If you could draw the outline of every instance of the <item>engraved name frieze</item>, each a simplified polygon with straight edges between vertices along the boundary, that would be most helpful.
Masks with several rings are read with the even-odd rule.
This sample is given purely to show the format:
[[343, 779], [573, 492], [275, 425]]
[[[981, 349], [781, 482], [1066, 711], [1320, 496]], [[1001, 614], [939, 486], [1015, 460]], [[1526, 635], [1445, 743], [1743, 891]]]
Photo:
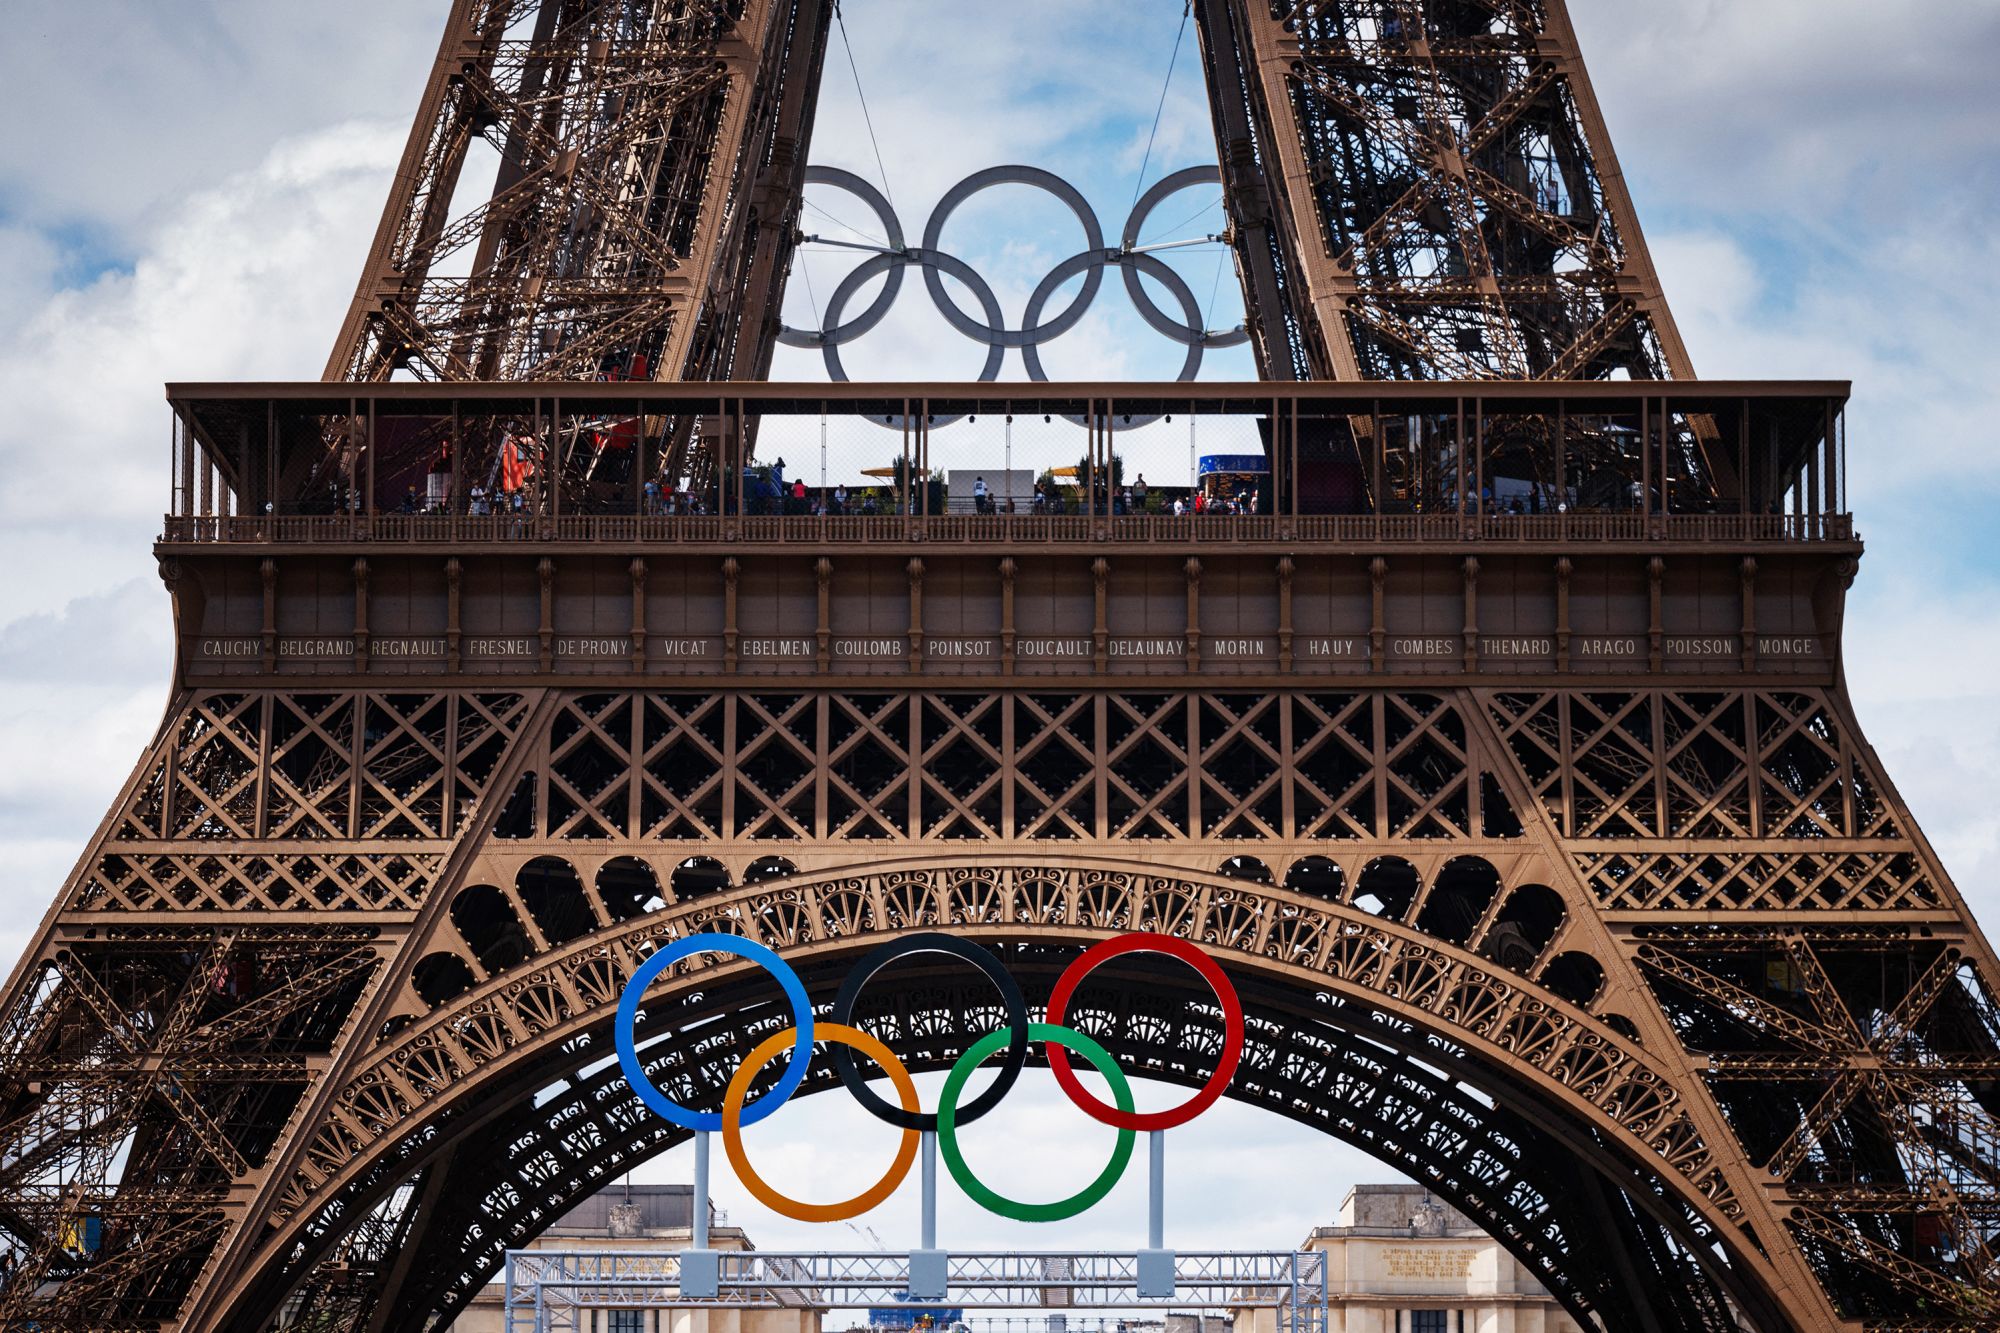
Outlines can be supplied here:
[[631, 651], [631, 639], [625, 636], [558, 636], [554, 641], [555, 656], [562, 658], [606, 659], [628, 657]]
[[1664, 652], [1671, 657], [1694, 658], [1733, 658], [1740, 655], [1740, 640], [1732, 636], [1668, 636], [1664, 643]]
[[282, 659], [329, 659], [354, 656], [356, 642], [350, 637], [280, 637], [276, 643], [277, 656]]
[[1094, 655], [1093, 641], [1087, 637], [1050, 638], [1042, 637], [1028, 637], [1017, 640], [1017, 655], [1021, 657], [1046, 659], [1067, 658], [1088, 658]]
[[1552, 637], [1540, 636], [1482, 636], [1479, 641], [1479, 650], [1482, 657], [1500, 659], [1520, 659], [1553, 657], [1555, 650], [1555, 643]]
[[462, 640], [462, 652], [464, 656], [475, 658], [534, 658], [539, 656], [540, 646], [538, 638], [530, 636], [468, 636]]
[[981, 637], [957, 637], [949, 636], [929, 639], [926, 644], [926, 655], [933, 660], [966, 660], [970, 661], [997, 660], [1000, 655], [1000, 643], [997, 638]]
[[1572, 638], [1570, 649], [1573, 658], [1629, 658], [1642, 657], [1647, 654], [1649, 641], [1644, 635], [1578, 635]]
[[1298, 655], [1310, 659], [1347, 660], [1366, 660], [1370, 654], [1370, 644], [1367, 638], [1356, 636], [1338, 637], [1308, 637], [1298, 641], [1295, 647]]
[[1187, 640], [1183, 637], [1131, 638], [1115, 637], [1108, 640], [1107, 655], [1114, 658], [1154, 658], [1163, 659], [1184, 658], [1187, 653]]
[[448, 644], [444, 637], [399, 637], [380, 637], [370, 641], [371, 656], [382, 659], [440, 659], [448, 656]]
[[886, 660], [901, 659], [908, 656], [908, 642], [904, 638], [883, 636], [867, 637], [841, 636], [831, 640], [831, 655], [837, 658]]
[[1275, 639], [1260, 637], [1219, 637], [1202, 641], [1202, 650], [1204, 657], [1218, 659], [1255, 659], [1276, 656], [1277, 646]]
[[739, 656], [748, 659], [810, 659], [816, 655], [816, 644], [814, 639], [807, 637], [751, 637], [742, 639], [739, 643]]

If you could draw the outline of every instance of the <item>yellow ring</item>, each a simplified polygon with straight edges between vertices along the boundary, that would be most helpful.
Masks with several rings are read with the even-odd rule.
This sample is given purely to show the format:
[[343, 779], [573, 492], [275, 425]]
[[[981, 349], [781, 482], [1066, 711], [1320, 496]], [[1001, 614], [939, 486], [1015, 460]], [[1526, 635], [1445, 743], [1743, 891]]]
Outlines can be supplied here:
[[[771, 1188], [752, 1168], [741, 1140], [741, 1116], [752, 1079], [765, 1065], [795, 1044], [797, 1029], [787, 1027], [757, 1046], [739, 1067], [728, 1086], [721, 1115], [723, 1144], [736, 1176], [754, 1198], [776, 1212], [791, 1219], [808, 1222], [842, 1221], [861, 1215], [888, 1199], [908, 1174], [918, 1151], [920, 1135], [916, 1129], [904, 1129], [899, 1151], [888, 1172], [870, 1188], [848, 1200], [829, 1204], [812, 1204], [792, 1199]], [[915, 1114], [920, 1108], [919, 1095], [907, 1070], [884, 1044], [868, 1033], [850, 1026], [821, 1022], [814, 1025], [814, 1039], [849, 1046], [871, 1059], [888, 1074], [904, 1110]]]

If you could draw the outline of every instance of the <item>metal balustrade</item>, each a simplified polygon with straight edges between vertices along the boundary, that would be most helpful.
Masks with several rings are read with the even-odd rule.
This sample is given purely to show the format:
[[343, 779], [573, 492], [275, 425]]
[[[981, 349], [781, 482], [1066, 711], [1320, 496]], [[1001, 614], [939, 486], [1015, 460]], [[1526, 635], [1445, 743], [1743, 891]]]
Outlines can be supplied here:
[[740, 546], [1086, 546], [1100, 544], [1206, 547], [1318, 544], [1342, 546], [1453, 545], [1537, 546], [1570, 543], [1676, 543], [1724, 545], [1853, 542], [1856, 531], [1851, 515], [1733, 514], [1650, 516], [1588, 513], [1448, 515], [1117, 515], [775, 516], [569, 514], [550, 517], [446, 515], [167, 516], [160, 540], [169, 545], [402, 545], [414, 547], [558, 543], [661, 547]]

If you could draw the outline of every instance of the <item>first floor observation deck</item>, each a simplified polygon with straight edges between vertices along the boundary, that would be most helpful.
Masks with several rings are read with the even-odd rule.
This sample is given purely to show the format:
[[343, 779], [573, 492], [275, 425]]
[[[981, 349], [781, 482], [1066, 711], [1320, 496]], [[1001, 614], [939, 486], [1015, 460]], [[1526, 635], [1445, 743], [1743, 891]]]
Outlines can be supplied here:
[[192, 674], [697, 676], [1289, 674], [1807, 673], [1835, 670], [1841, 597], [1860, 551], [1845, 497], [1845, 383], [952, 384], [257, 384], [172, 386], [172, 495], [158, 550], [179, 602], [183, 667]]

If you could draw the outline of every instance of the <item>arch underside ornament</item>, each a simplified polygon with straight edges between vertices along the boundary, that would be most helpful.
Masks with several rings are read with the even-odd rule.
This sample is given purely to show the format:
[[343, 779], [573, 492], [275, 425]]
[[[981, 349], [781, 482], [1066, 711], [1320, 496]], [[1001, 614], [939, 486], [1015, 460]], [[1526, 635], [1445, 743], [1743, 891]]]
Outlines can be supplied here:
[[[1607, 1329], [1645, 1327], [1642, 1305], [1665, 1298], [1664, 1328], [1733, 1329], [1720, 1284], [1694, 1257], [1720, 1239], [1707, 1217], [1670, 1192], [1658, 1191], [1617, 1147], [1541, 1099], [1509, 1094], [1503, 1076], [1469, 1059], [1464, 1049], [1348, 1000], [1261, 980], [1243, 987], [1250, 1037], [1232, 1096], [1323, 1131], [1390, 1161], [1479, 1218], [1574, 1310]], [[606, 1035], [567, 1052], [582, 1071], [551, 1085], [557, 1094], [531, 1107], [518, 1100], [440, 1155], [431, 1135], [415, 1135], [349, 1190], [332, 1211], [347, 1217], [381, 1206], [385, 1190], [412, 1179], [431, 1207], [421, 1219], [393, 1204], [387, 1209], [423, 1239], [392, 1297], [404, 1310], [448, 1316], [474, 1295], [509, 1245], [518, 1244], [609, 1178], [683, 1141], [686, 1134], [645, 1113], [614, 1070], [600, 1067]], [[1086, 992], [1089, 1030], [1114, 1047], [1130, 1072], [1192, 1087], [1220, 1043], [1220, 1017], [1171, 971], [1141, 968]], [[738, 1056], [787, 1021], [754, 977], [736, 976], [668, 1009], [669, 1040], [648, 1048], [648, 1069], [664, 1087], [711, 1096]], [[867, 1023], [913, 1071], [947, 1069], [969, 1031], [984, 1031], [1001, 1017], [992, 989], [947, 969], [899, 971]], [[1040, 943], [1003, 945], [1009, 964], [1037, 1004], [1075, 949]], [[334, 1241], [349, 1273], [365, 1251], [325, 1228], [308, 1228], [279, 1277], [296, 1277]], [[824, 1012], [851, 952], [805, 965], [817, 1006]], [[1537, 1161], [1571, 1163], [1556, 1179], [1535, 1182]], [[831, 1090], [836, 1076], [817, 1068], [803, 1091]], [[315, 1309], [338, 1291], [306, 1276]], [[1725, 1273], [1738, 1300], [1757, 1300]]]
[[[703, 930], [736, 930], [779, 949], [826, 1000], [826, 967], [900, 930], [943, 928], [1007, 949], [1031, 990], [1094, 938], [1136, 928], [1190, 938], [1219, 957], [1253, 1007], [1253, 1043], [1235, 1092], [1395, 1161], [1481, 1219], [1578, 1312], [1620, 1329], [1636, 1291], [1658, 1329], [1727, 1327], [1719, 1293], [1757, 1329], [1814, 1328], [1799, 1287], [1879, 1327], [1980, 1327], [1996, 1190], [1984, 1174], [2000, 1067], [1984, 946], [1833, 696], [1817, 690], [1613, 688], [1586, 691], [1057, 689], [862, 693], [821, 689], [222, 692], [184, 697], [71, 886], [40, 985], [8, 1015], [6, 1059], [51, 1086], [89, 1086], [103, 1109], [52, 1153], [99, 1178], [112, 1244], [149, 1264], [98, 1265], [65, 1287], [82, 1319], [209, 1298], [208, 1326], [256, 1330], [294, 1299], [351, 1303], [364, 1330], [392, 1304], [444, 1312], [469, 1297], [502, 1248], [546, 1225], [565, 1201], [669, 1144], [605, 1074], [610, 1008], [649, 940]], [[1086, 1027], [1135, 1073], [1186, 1083], [1201, 992], [1145, 985]], [[980, 1000], [941, 975], [935, 1013], [884, 1030], [912, 1069], [948, 1066]], [[761, 1017], [700, 1066], [654, 1051], [663, 1091], [711, 1105]], [[24, 1234], [47, 1203], [16, 1158], [9, 1198]], [[17, 1083], [17, 1132], [58, 1119], [53, 1099]], [[147, 1184], [111, 1176], [108, 1158], [134, 1129]], [[733, 1010], [735, 974], [713, 969], [712, 1008]], [[174, 1079], [111, 1077], [121, 1061]]]

